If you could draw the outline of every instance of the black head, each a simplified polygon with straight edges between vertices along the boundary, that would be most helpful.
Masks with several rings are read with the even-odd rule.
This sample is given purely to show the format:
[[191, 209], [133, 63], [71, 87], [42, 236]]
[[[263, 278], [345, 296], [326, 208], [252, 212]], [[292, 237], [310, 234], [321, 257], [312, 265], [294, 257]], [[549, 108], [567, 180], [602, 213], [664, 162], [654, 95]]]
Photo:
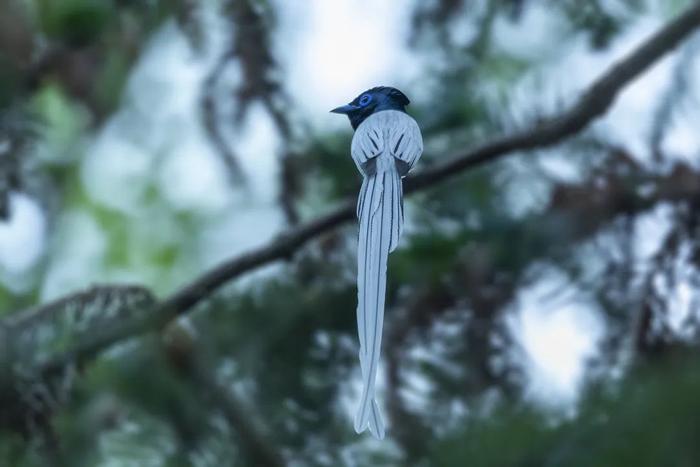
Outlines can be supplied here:
[[376, 112], [384, 110], [396, 110], [405, 112], [405, 108], [410, 102], [406, 95], [396, 88], [380, 86], [368, 90], [361, 94], [348, 104], [331, 110], [332, 113], [346, 114], [350, 120], [353, 129], [355, 129], [368, 117]]

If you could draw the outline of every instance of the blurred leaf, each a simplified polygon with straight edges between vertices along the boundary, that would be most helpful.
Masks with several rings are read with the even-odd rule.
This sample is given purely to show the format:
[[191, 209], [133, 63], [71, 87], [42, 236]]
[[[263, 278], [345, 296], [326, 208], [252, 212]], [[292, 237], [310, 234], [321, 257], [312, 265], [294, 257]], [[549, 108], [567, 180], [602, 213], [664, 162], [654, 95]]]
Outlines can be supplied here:
[[38, 0], [40, 24], [43, 30], [49, 37], [63, 41], [72, 46], [84, 46], [96, 41], [109, 21], [115, 14], [111, 0]]

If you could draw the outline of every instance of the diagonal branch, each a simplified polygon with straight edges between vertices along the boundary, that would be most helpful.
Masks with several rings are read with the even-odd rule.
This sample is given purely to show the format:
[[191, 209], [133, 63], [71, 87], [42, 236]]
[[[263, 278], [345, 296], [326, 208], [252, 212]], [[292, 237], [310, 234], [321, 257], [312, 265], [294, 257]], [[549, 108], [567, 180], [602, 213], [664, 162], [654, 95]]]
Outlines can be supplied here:
[[[532, 129], [496, 139], [458, 156], [447, 162], [407, 179], [405, 185], [407, 194], [420, 191], [461, 173], [515, 152], [550, 146], [576, 134], [605, 112], [613, 103], [620, 91], [665, 54], [672, 50], [700, 26], [700, 4], [696, 3], [676, 19], [670, 22], [623, 59], [615, 64], [589, 87], [570, 109], [545, 121]], [[284, 234], [264, 245], [227, 261], [207, 272], [166, 299], [143, 317], [118, 323], [115, 327], [101, 329], [90, 335], [89, 340], [81, 341], [68, 353], [59, 355], [47, 364], [46, 370], [59, 370], [66, 361], [88, 359], [116, 342], [160, 327], [171, 320], [190, 311], [192, 307], [204, 300], [220, 287], [243, 274], [270, 263], [289, 258], [309, 241], [353, 219], [355, 203], [348, 201], [326, 215], [291, 229]]]
[[559, 115], [549, 119], [532, 129], [494, 140], [446, 163], [407, 180], [407, 191], [414, 191], [434, 184], [456, 174], [502, 157], [513, 152], [548, 147], [578, 133], [598, 117], [605, 113], [613, 103], [620, 91], [665, 54], [672, 50], [700, 26], [700, 4], [696, 3], [677, 18], [666, 25], [626, 57], [615, 64], [586, 90], [573, 107]]

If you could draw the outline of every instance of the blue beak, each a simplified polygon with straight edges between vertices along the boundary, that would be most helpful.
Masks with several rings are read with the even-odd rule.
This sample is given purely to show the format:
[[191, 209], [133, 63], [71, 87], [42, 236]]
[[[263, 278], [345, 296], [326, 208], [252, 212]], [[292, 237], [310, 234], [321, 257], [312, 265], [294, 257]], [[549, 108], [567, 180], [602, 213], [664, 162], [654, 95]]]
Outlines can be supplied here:
[[348, 114], [355, 110], [356, 110], [360, 107], [351, 104], [347, 104], [336, 108], [331, 110], [330, 112], [333, 113], [344, 114]]

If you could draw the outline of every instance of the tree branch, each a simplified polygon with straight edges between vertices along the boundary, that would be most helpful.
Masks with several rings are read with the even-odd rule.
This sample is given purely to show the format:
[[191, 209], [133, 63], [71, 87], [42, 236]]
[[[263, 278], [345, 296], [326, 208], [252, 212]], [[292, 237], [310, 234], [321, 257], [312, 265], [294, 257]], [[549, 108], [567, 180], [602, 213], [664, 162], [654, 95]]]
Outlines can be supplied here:
[[217, 95], [218, 85], [221, 77], [225, 71], [227, 66], [235, 57], [231, 51], [226, 51], [218, 60], [216, 64], [205, 80], [202, 86], [202, 93], [200, 104], [204, 128], [208, 135], [211, 143], [225, 165], [231, 185], [235, 187], [246, 183], [244, 173], [237, 156], [232, 148], [229, 144], [223, 132], [218, 123], [219, 119], [217, 104]]
[[456, 174], [502, 157], [513, 152], [546, 147], [553, 145], [579, 132], [598, 117], [606, 112], [622, 89], [640, 75], [656, 61], [673, 49], [700, 26], [700, 4], [695, 4], [648, 39], [639, 47], [623, 59], [615, 64], [585, 91], [574, 106], [560, 115], [551, 118], [532, 129], [501, 138], [485, 144], [453, 160], [406, 180], [406, 192], [412, 192], [434, 184]]
[[[700, 4], [695, 4], [677, 18], [665, 26], [622, 60], [615, 64], [586, 90], [575, 105], [561, 114], [553, 117], [532, 129], [500, 138], [469, 151], [445, 163], [408, 178], [405, 182], [405, 193], [413, 193], [437, 184], [451, 177], [505, 156], [514, 152], [551, 146], [577, 133], [606, 111], [610, 107], [621, 90], [664, 55], [673, 49], [700, 26]], [[355, 202], [347, 201], [328, 214], [294, 228], [263, 246], [226, 261], [177, 291], [144, 316], [117, 323], [114, 327], [100, 329], [88, 336], [88, 340], [81, 341], [67, 353], [58, 356], [46, 365], [45, 370], [59, 370], [66, 361], [82, 361], [121, 340], [159, 328], [171, 320], [189, 311], [223, 285], [239, 276], [269, 263], [289, 258], [309, 241], [353, 219]], [[671, 198], [696, 194], [696, 189], [688, 193], [678, 187], [670, 187], [668, 192], [658, 194]]]

